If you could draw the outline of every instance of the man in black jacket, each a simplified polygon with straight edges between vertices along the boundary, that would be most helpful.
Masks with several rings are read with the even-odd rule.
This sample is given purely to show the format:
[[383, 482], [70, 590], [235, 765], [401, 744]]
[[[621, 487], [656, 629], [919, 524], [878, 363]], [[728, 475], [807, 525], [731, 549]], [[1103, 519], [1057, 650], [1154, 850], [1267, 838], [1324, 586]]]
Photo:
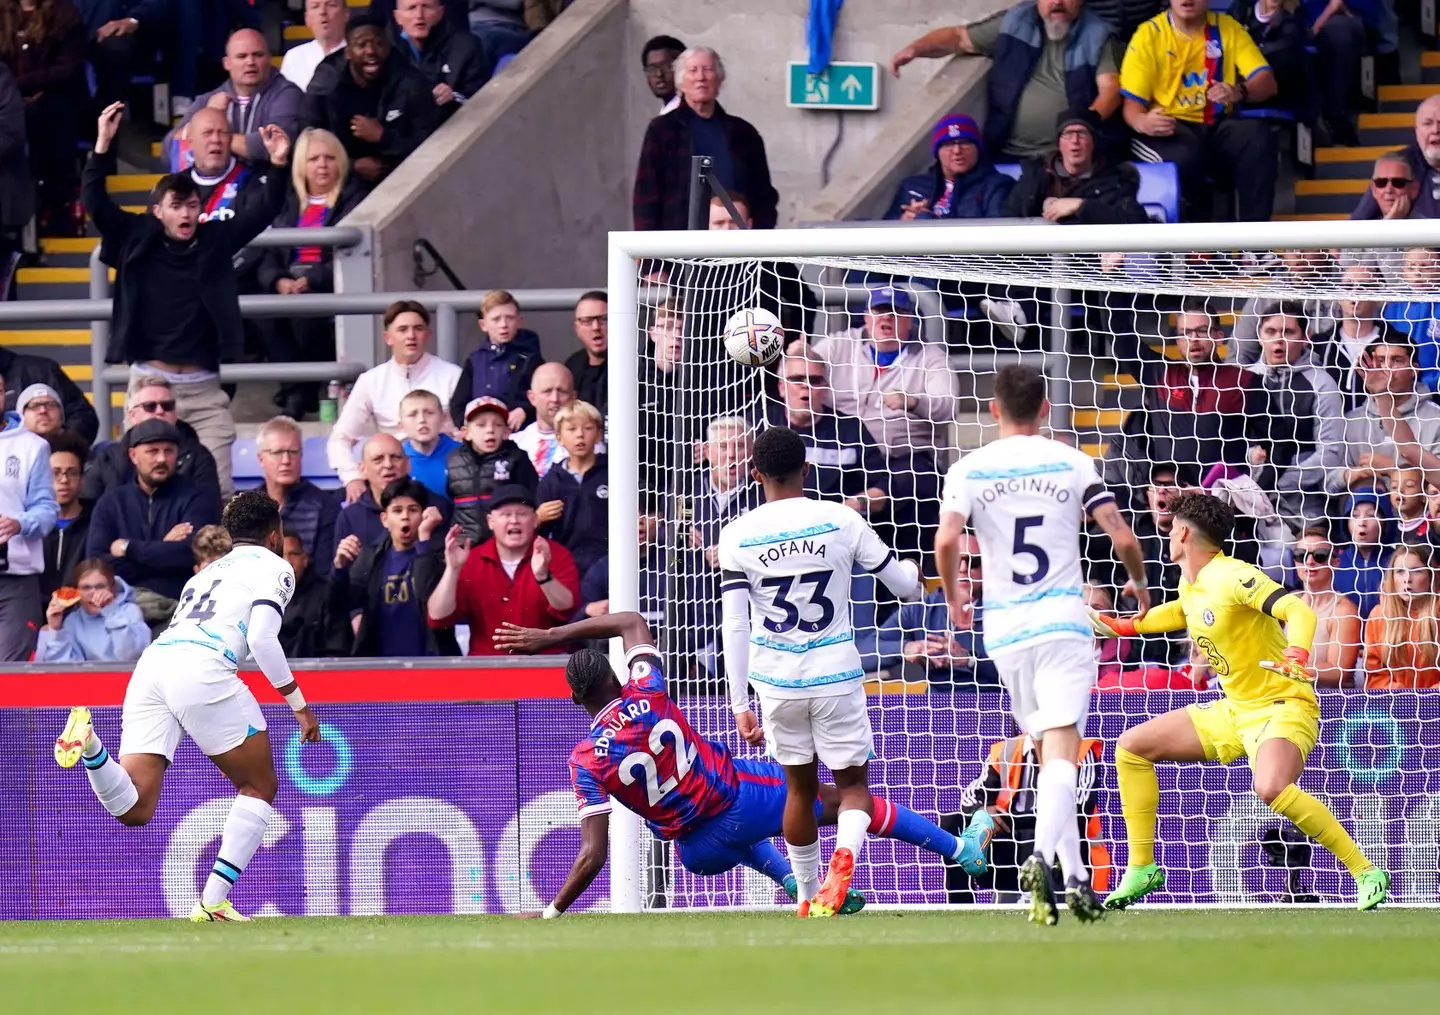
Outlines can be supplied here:
[[324, 59], [308, 86], [303, 125], [324, 128], [340, 139], [351, 159], [354, 174], [369, 187], [377, 184], [434, 131], [440, 119], [435, 100], [425, 79], [393, 52], [382, 21], [371, 15], [359, 15], [347, 23], [346, 47]]
[[1101, 128], [1100, 117], [1093, 110], [1073, 108], [1062, 113], [1057, 120], [1057, 152], [1050, 156], [1025, 161], [1020, 180], [1007, 197], [1005, 212], [1009, 217], [1040, 217], [1059, 223], [1099, 224], [1146, 223], [1149, 218], [1137, 199], [1139, 180], [1137, 169], [1128, 163], [1109, 164], [1105, 158], [1096, 156], [1096, 140]]
[[[438, 0], [398, 0], [389, 34], [392, 46], [431, 86], [431, 93], [442, 120], [450, 117], [489, 80], [493, 72], [489, 58], [479, 40], [466, 29], [458, 29], [445, 19], [445, 5]], [[451, 0], [458, 5], [464, 0]]]
[[330, 590], [327, 581], [319, 576], [299, 537], [287, 531], [283, 547], [283, 555], [295, 573], [295, 589], [283, 621], [279, 639], [287, 657], [293, 659], [348, 655], [354, 637], [346, 616], [336, 617], [330, 606]]
[[56, 588], [74, 584], [76, 566], [84, 557], [93, 503], [82, 496], [82, 475], [88, 452], [87, 444], [72, 431], [61, 430], [48, 438], [51, 447], [50, 464], [58, 511], [56, 526], [44, 539], [44, 567], [41, 584], [41, 600], [46, 603]]
[[[175, 427], [181, 436], [175, 474], [188, 480], [220, 501], [220, 489], [215, 459], [201, 442], [194, 429], [178, 419], [176, 398], [170, 382], [160, 375], [141, 375], [132, 379], [127, 395], [126, 426], [133, 429], [148, 419], [159, 419]], [[98, 448], [86, 465], [81, 498], [93, 503], [110, 490], [132, 481], [135, 471], [129, 455], [128, 434]]]
[[291, 142], [281, 129], [270, 124], [260, 128], [271, 166], [261, 168], [265, 200], [237, 208], [233, 218], [201, 222], [201, 200], [194, 180], [188, 175], [168, 174], [153, 188], [150, 212], [134, 216], [121, 210], [107, 193], [106, 178], [118, 168], [112, 146], [124, 105], [116, 102], [100, 115], [94, 152], [86, 164], [82, 181], [83, 203], [102, 236], [102, 260], [117, 270], [111, 333], [106, 362], [131, 364], [132, 373], [164, 373], [173, 385], [179, 417], [189, 423], [215, 458], [222, 495], [232, 492], [230, 449], [236, 435], [228, 398], [219, 385], [220, 362], [238, 360], [243, 352], [244, 334], [232, 258], [271, 223], [283, 205], [290, 175], [285, 169]]
[[87, 443], [94, 440], [99, 428], [97, 415], [84, 393], [65, 373], [56, 361], [45, 356], [19, 353], [0, 347], [0, 375], [6, 379], [6, 410], [18, 411], [17, 396], [32, 384], [44, 384], [58, 393], [62, 401], [63, 427], [79, 435]]

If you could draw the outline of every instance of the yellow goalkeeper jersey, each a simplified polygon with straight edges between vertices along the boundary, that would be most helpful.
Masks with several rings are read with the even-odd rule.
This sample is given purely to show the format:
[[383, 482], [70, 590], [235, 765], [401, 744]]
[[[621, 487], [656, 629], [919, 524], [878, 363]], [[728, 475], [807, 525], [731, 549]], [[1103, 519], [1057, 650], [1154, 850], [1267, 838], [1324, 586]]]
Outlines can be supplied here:
[[[1288, 646], [1297, 645], [1309, 651], [1314, 632], [1313, 615], [1303, 603], [1253, 565], [1219, 554], [1200, 570], [1193, 585], [1181, 577], [1179, 599], [1163, 605], [1146, 617], [1141, 626], [1170, 622], [1168, 629], [1179, 628], [1181, 616], [1165, 617], [1164, 613], [1178, 608], [1193, 642], [1220, 678], [1225, 695], [1237, 705], [1260, 704], [1283, 698], [1305, 700], [1319, 714], [1312, 685], [1261, 668], [1261, 661], [1281, 661]], [[1289, 639], [1281, 625], [1284, 620], [1293, 621]]]

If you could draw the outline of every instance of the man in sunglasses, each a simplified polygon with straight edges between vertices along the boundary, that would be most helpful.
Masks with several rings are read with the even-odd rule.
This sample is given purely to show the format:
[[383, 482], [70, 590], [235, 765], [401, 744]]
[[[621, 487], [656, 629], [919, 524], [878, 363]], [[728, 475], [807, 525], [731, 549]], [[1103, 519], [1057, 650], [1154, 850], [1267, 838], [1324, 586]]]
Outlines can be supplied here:
[[[1378, 209], [1378, 214], [1372, 217], [1392, 220], [1427, 217], [1417, 210], [1418, 181], [1403, 151], [1383, 155], [1375, 162], [1366, 196]], [[1364, 268], [1372, 277], [1382, 273], [1384, 281], [1404, 286], [1404, 248], [1347, 249], [1341, 252], [1340, 269], [1351, 274], [1356, 267]]]
[[133, 481], [134, 469], [129, 456], [128, 432], [146, 420], [159, 419], [176, 428], [181, 435], [175, 472], [213, 495], [216, 502], [220, 503], [220, 489], [217, 468], [212, 453], [201, 443], [195, 429], [178, 418], [176, 397], [169, 381], [158, 375], [141, 375], [132, 380], [127, 394], [126, 409], [127, 434], [120, 439], [99, 446], [86, 467], [81, 493], [81, 499], [94, 503], [105, 493]]
[[[1399, 162], [1391, 162], [1389, 156], [1381, 160], [1385, 165], [1383, 174], [1379, 162], [1372, 176], [1372, 185], [1364, 194], [1350, 217], [1356, 219], [1405, 218], [1440, 218], [1440, 96], [1431, 96], [1420, 103], [1415, 116], [1415, 141], [1396, 154]], [[1405, 209], [1397, 214], [1394, 191], [1405, 190], [1408, 196], [1403, 203]], [[1382, 191], [1392, 191], [1389, 206], [1382, 200]]]

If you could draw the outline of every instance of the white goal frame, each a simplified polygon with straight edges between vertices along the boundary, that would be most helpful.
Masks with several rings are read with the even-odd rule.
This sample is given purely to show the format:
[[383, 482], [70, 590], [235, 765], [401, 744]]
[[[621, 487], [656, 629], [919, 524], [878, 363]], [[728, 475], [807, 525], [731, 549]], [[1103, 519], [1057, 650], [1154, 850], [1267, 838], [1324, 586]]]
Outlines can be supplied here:
[[[640, 484], [638, 369], [641, 354], [637, 264], [644, 259], [695, 258], [759, 258], [772, 259], [863, 256], [1032, 255], [1099, 253], [1167, 253], [1349, 248], [1440, 247], [1440, 220], [1399, 220], [1149, 224], [1120, 226], [1027, 224], [968, 225], [894, 225], [780, 230], [611, 232], [608, 243], [609, 351], [608, 356], [609, 580], [612, 611], [639, 610], [640, 563], [637, 533]], [[640, 821], [615, 803], [610, 819], [610, 907], [616, 914], [641, 912], [644, 889]], [[612, 645], [612, 660], [618, 671], [622, 661], [617, 642]]]

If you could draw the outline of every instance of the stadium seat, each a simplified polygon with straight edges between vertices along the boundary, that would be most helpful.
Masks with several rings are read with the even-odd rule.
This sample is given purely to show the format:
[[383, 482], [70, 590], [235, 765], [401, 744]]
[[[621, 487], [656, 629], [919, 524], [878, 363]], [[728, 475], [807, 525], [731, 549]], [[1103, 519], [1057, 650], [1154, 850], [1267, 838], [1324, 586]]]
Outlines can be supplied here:
[[311, 436], [305, 438], [303, 443], [302, 476], [323, 489], [339, 489], [341, 485], [340, 479], [328, 463], [327, 438], [322, 436]]
[[[1133, 163], [1139, 174], [1138, 201], [1145, 209], [1152, 220], [1159, 222], [1178, 222], [1180, 215], [1180, 190], [1178, 170], [1174, 163], [1145, 163]], [[995, 164], [996, 170], [1018, 181], [1021, 175], [1021, 165], [1013, 163]]]
[[245, 488], [257, 482], [263, 482], [263, 474], [258, 457], [257, 442], [255, 438], [240, 437], [231, 445], [232, 474], [237, 488]]
[[[339, 489], [341, 485], [338, 475], [329, 467], [326, 447], [327, 437], [314, 436], [303, 439], [302, 477], [309, 480], [321, 489]], [[263, 483], [264, 476], [258, 456], [258, 441], [251, 437], [240, 437], [233, 443], [231, 450], [233, 476], [237, 488], [245, 488]]]

